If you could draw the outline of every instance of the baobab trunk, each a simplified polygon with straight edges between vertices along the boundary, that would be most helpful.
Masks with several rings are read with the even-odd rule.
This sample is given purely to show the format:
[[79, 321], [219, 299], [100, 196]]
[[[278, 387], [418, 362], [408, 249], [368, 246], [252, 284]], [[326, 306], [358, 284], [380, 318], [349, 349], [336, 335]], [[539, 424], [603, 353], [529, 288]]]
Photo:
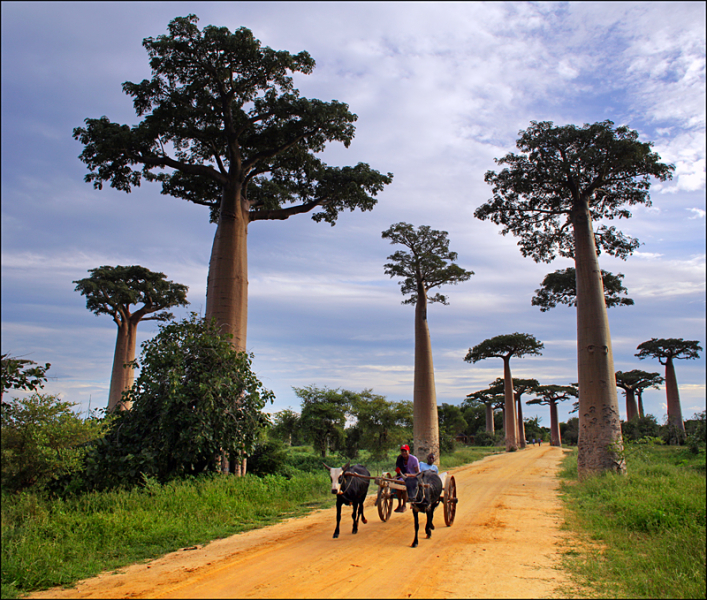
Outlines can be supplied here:
[[422, 460], [431, 452], [439, 458], [439, 437], [438, 416], [431, 345], [427, 317], [427, 306], [426, 291], [419, 286], [415, 311], [415, 355], [413, 405], [413, 426], [414, 448], [416, 456]]
[[624, 473], [626, 468], [623, 452], [623, 445], [610, 334], [600, 267], [598, 262], [592, 222], [586, 198], [572, 213], [575, 245], [575, 261], [577, 296], [577, 333], [579, 401], [578, 475], [580, 479], [607, 471]]
[[504, 385], [505, 407], [504, 411], [505, 421], [505, 433], [506, 451], [514, 451], [518, 450], [517, 433], [518, 429], [516, 420], [515, 401], [515, 397], [511, 375], [510, 364], [510, 357], [503, 357], [504, 367]]
[[518, 433], [520, 445], [520, 448], [523, 449], [526, 447], [526, 439], [523, 419], [522, 408], [522, 403], [520, 397], [517, 400], [517, 413]]
[[206, 319], [215, 318], [222, 331], [233, 335], [231, 342], [236, 350], [246, 352], [246, 344], [248, 303], [248, 272], [247, 239], [249, 216], [247, 211], [241, 206], [240, 193], [232, 192], [227, 188], [224, 192], [220, 214], [211, 254], [207, 286]]
[[550, 446], [561, 446], [561, 438], [559, 425], [558, 410], [557, 403], [550, 404], [551, 424], [551, 437]]
[[672, 357], [668, 357], [665, 364], [666, 370], [665, 380], [667, 401], [668, 421], [670, 444], [678, 444], [684, 441], [686, 433], [682, 416], [681, 406], [678, 387]]
[[126, 365], [135, 359], [137, 322], [132, 323], [129, 318], [124, 317], [118, 328], [109, 395], [108, 412], [116, 410], [130, 410], [132, 402], [125, 403], [121, 402], [122, 393], [130, 389], [134, 380], [134, 368]]
[[486, 413], [486, 431], [494, 435], [495, 431], [494, 414], [493, 407], [490, 403], [485, 405]]
[[626, 389], [626, 404], [627, 422], [639, 416], [639, 412], [635, 396], [635, 391], [632, 389]]
[[642, 395], [642, 390], [638, 389], [636, 393], [638, 398], [638, 413], [640, 418], [643, 418], [645, 415], [643, 404]]
[[[249, 218], [247, 207], [242, 204], [240, 191], [227, 185], [223, 194], [217, 229], [214, 239], [210, 261], [207, 285], [206, 319], [215, 318], [222, 332], [232, 334], [231, 344], [238, 351], [246, 352], [248, 297], [248, 276], [247, 237]], [[229, 459], [222, 451], [220, 459], [222, 473], [229, 473]], [[239, 475], [245, 473], [246, 458], [236, 465], [235, 473]]]

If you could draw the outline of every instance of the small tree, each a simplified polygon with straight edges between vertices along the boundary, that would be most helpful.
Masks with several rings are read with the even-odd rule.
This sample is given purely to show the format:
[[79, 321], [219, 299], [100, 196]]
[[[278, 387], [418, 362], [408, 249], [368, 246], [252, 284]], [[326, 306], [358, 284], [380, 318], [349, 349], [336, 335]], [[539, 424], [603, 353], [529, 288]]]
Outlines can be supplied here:
[[[576, 276], [574, 268], [567, 268], [546, 275], [539, 289], [535, 290], [536, 295], [531, 300], [532, 306], [539, 306], [541, 311], [545, 312], [555, 307], [559, 304], [564, 304], [570, 306], [576, 306]], [[624, 275], [620, 273], [615, 275], [607, 271], [601, 270], [604, 293], [606, 307], [634, 305], [634, 300], [621, 296], [626, 294], [627, 290], [622, 284]]]
[[[532, 122], [515, 143], [521, 154], [510, 153], [495, 162], [509, 165], [499, 173], [488, 171], [484, 180], [493, 186], [493, 198], [474, 211], [478, 219], [489, 219], [503, 227], [501, 234], [512, 233], [518, 237], [522, 255], [531, 257], [537, 262], [550, 262], [558, 255], [574, 259], [576, 272], [578, 374], [580, 394], [580, 437], [578, 445], [578, 473], [580, 478], [609, 470], [624, 473], [626, 468], [622, 445], [621, 430], [610, 333], [598, 256], [601, 251], [623, 259], [638, 247], [638, 241], [607, 225], [606, 220], [631, 217], [628, 207], [639, 204], [650, 206], [649, 191], [651, 176], [663, 181], [672, 177], [674, 166], [661, 163], [658, 155], [651, 150], [651, 144], [638, 142], [638, 133], [624, 126], [614, 128], [614, 123], [609, 120], [582, 126], [554, 126], [552, 122]], [[594, 229], [594, 221], [601, 223]]]
[[657, 373], [650, 373], [639, 370], [633, 370], [625, 373], [618, 371], [616, 373], [616, 384], [624, 391], [626, 399], [626, 405], [627, 421], [644, 416], [642, 402], [638, 405], [636, 399], [636, 393], [651, 387], [658, 388], [665, 380]]
[[[129, 409], [131, 405], [120, 402], [122, 394], [131, 388], [134, 378], [132, 363], [135, 359], [137, 332], [137, 326], [142, 321], [166, 321], [174, 318], [173, 314], [163, 310], [175, 306], [183, 306], [187, 304], [186, 296], [188, 286], [168, 281], [163, 273], [153, 272], [142, 266], [104, 266], [89, 270], [90, 277], [72, 282], [77, 284], [75, 290], [86, 296], [86, 308], [97, 315], [105, 314], [111, 316], [118, 327], [108, 403], [108, 412], [118, 408]], [[136, 306], [135, 310], [131, 311], [130, 306]]]
[[502, 358], [504, 367], [505, 426], [506, 451], [514, 451], [518, 450], [518, 428], [516, 417], [514, 389], [510, 366], [510, 359], [514, 356], [520, 358], [527, 355], [541, 355], [540, 350], [545, 346], [531, 335], [516, 332], [512, 334], [501, 335], [485, 340], [476, 346], [470, 348], [464, 360], [473, 363], [490, 358]]
[[657, 338], [651, 338], [650, 340], [642, 343], [636, 348], [640, 351], [634, 355], [642, 360], [649, 357], [657, 359], [661, 365], [665, 365], [665, 379], [668, 415], [668, 423], [671, 444], [678, 444], [683, 442], [685, 437], [685, 428], [681, 408], [679, 393], [673, 361], [677, 359], [695, 359], [699, 358], [698, 352], [703, 351], [698, 341], [686, 341], [681, 338], [671, 338], [667, 339]]
[[275, 397], [264, 388], [251, 369], [252, 356], [234, 349], [229, 334], [222, 333], [215, 321], [199, 318], [195, 312], [190, 317], [179, 322], [160, 324], [157, 336], [143, 343], [139, 362], [141, 371], [132, 388], [126, 394], [126, 400], [132, 402], [131, 411], [118, 411], [114, 425], [104, 443], [97, 446], [95, 458], [91, 463], [91, 478], [97, 487], [138, 482], [142, 474], [164, 480], [180, 476], [219, 471], [221, 453], [241, 459], [252, 452], [268, 419], [262, 408]]
[[400, 244], [408, 248], [409, 252], [398, 251], [389, 256], [384, 268], [386, 274], [403, 278], [400, 283], [402, 295], [410, 296], [401, 303], [415, 305], [415, 358], [413, 404], [414, 412], [414, 451], [420, 456], [426, 456], [431, 452], [439, 456], [439, 431], [433, 361], [427, 314], [427, 303], [448, 304], [446, 296], [438, 293], [431, 297], [430, 291], [439, 286], [467, 281], [474, 273], [456, 265], [457, 253], [449, 251], [449, 242], [446, 231], [433, 230], [428, 226], [420, 226], [416, 231], [412, 225], [402, 222], [394, 225], [382, 233], [382, 238], [390, 240], [391, 244]]
[[341, 392], [339, 389], [317, 388], [313, 386], [309, 386], [302, 388], [293, 388], [294, 392], [302, 401], [302, 407], [300, 421], [303, 433], [311, 442], [315, 451], [319, 452], [324, 459], [329, 449], [336, 449], [343, 445], [345, 438], [344, 430], [351, 405], [351, 393], [346, 391]]
[[[505, 407], [505, 395], [499, 394], [495, 390], [488, 389], [477, 391], [467, 395], [462, 405], [472, 407], [478, 404], [484, 405], [485, 411], [485, 431], [491, 434], [495, 434], [495, 424], [494, 411]], [[503, 423], [505, 431], [505, 410]]]
[[365, 390], [357, 394], [351, 393], [351, 416], [356, 419], [356, 427], [359, 433], [358, 443], [361, 448], [369, 451], [373, 460], [379, 460], [387, 457], [390, 451], [398, 448], [412, 434], [413, 418], [413, 407], [411, 402], [407, 401], [393, 402], [382, 396], [373, 394], [371, 390]]
[[274, 414], [272, 420], [272, 425], [269, 431], [273, 437], [282, 441], [288, 446], [299, 445], [300, 439], [300, 415], [290, 409], [285, 409]]
[[1, 402], [5, 392], [10, 389], [29, 391], [36, 391], [44, 386], [47, 379], [46, 372], [52, 364], [47, 363], [42, 367], [35, 362], [30, 360], [17, 357], [12, 357], [7, 353], [1, 355], [0, 364], [1, 383], [0, 398]]
[[[456, 438], [458, 434], [463, 433], [467, 426], [467, 423], [463, 415], [462, 409], [458, 406], [446, 403], [442, 403], [439, 407], [438, 412], [439, 417], [440, 437], [442, 446], [448, 451], [454, 451]], [[424, 455], [419, 459], [424, 460]]]
[[537, 387], [533, 392], [537, 396], [535, 399], [527, 401], [527, 404], [537, 404], [550, 406], [551, 418], [551, 440], [550, 442], [552, 446], [561, 446], [561, 438], [557, 408], [557, 404], [572, 397], [578, 397], [579, 393], [577, 389], [573, 386], [542, 385]]

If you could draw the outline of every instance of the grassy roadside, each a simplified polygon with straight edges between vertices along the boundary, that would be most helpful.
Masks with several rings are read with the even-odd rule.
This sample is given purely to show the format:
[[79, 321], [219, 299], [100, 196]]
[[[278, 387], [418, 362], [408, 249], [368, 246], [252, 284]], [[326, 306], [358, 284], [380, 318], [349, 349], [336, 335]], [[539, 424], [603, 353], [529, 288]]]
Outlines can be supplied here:
[[[102, 572], [157, 557], [184, 547], [192, 546], [278, 522], [289, 517], [300, 515], [335, 504], [330, 492], [329, 477], [315, 455], [297, 450], [316, 471], [295, 471], [290, 480], [280, 475], [235, 477], [212, 476], [161, 485], [151, 480], [141, 489], [87, 494], [68, 499], [50, 499], [28, 492], [17, 495], [2, 494], [2, 598], [16, 598], [25, 593], [60, 585], [67, 585]], [[500, 449], [469, 447], [443, 457], [441, 467], [445, 470], [478, 460]], [[357, 461], [367, 465], [372, 474], [392, 470], [395, 459], [377, 463], [363, 457]], [[331, 457], [330, 462], [339, 466], [339, 459]]]
[[561, 490], [566, 509], [566, 528], [578, 533], [579, 543], [566, 550], [563, 561], [564, 566], [583, 590], [591, 590], [595, 597], [608, 598], [705, 598], [705, 449], [695, 455], [685, 448], [636, 444], [629, 444], [626, 450], [628, 474], [623, 477], [610, 474], [577, 482], [577, 450], [565, 458], [561, 475]]

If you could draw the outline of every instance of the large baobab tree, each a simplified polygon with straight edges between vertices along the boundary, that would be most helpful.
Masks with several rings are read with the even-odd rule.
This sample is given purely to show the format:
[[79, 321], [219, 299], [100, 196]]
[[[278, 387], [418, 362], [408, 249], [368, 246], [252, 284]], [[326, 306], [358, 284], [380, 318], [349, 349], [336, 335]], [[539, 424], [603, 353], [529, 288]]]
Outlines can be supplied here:
[[417, 230], [410, 224], [402, 222], [393, 225], [382, 233], [382, 238], [390, 240], [391, 244], [402, 244], [409, 251], [398, 251], [387, 257], [390, 262], [384, 264], [384, 272], [389, 275], [404, 278], [400, 283], [402, 294], [409, 297], [401, 303], [415, 305], [415, 346], [413, 408], [413, 430], [414, 450], [418, 456], [425, 457], [432, 451], [439, 458], [439, 429], [432, 353], [427, 314], [427, 303], [448, 304], [446, 296], [439, 293], [430, 296], [431, 290], [442, 285], [466, 281], [474, 274], [456, 265], [457, 253], [449, 251], [448, 232], [432, 229], [428, 226], [420, 226]]
[[531, 335], [516, 332], [512, 334], [501, 335], [485, 340], [469, 350], [464, 360], [473, 363], [490, 358], [502, 358], [504, 367], [504, 386], [505, 408], [504, 412], [505, 422], [505, 439], [507, 451], [517, 451], [519, 443], [519, 438], [515, 404], [514, 386], [510, 367], [510, 359], [515, 356], [519, 358], [528, 355], [540, 355], [544, 345]]
[[164, 309], [186, 305], [187, 286], [166, 280], [165, 274], [151, 271], [143, 266], [119, 266], [103, 266], [89, 270], [90, 277], [74, 281], [76, 286], [75, 290], [86, 296], [86, 308], [97, 315], [105, 314], [111, 316], [118, 327], [107, 410], [130, 409], [130, 403], [121, 402], [122, 393], [132, 387], [134, 376], [132, 364], [135, 358], [137, 331], [138, 324], [142, 321], [167, 321], [175, 317]]
[[527, 404], [534, 404], [547, 405], [550, 407], [551, 419], [551, 446], [561, 446], [561, 439], [557, 406], [559, 402], [569, 399], [571, 397], [576, 397], [580, 394], [575, 386], [541, 385], [532, 392], [536, 395], [535, 399], [527, 401]]
[[[526, 439], [522, 405], [522, 396], [527, 393], [531, 393], [538, 387], [539, 383], [536, 379], [513, 379], [513, 385], [514, 395], [516, 403], [517, 433], [521, 449], [526, 448]], [[491, 385], [491, 390], [497, 390], [497, 393], [504, 393], [505, 389], [504, 378], [497, 378]]]
[[631, 216], [628, 206], [650, 205], [649, 192], [651, 176], [661, 181], [672, 178], [674, 166], [661, 163], [658, 155], [651, 150], [651, 144], [638, 141], [638, 133], [624, 126], [614, 128], [614, 123], [608, 120], [592, 124], [556, 126], [551, 122], [532, 122], [528, 129], [520, 132], [516, 145], [521, 152], [496, 159], [498, 165], [509, 165], [498, 173], [488, 170], [485, 181], [493, 186], [493, 198], [475, 210], [475, 217], [502, 225], [501, 233], [518, 235], [521, 252], [539, 262], [550, 262], [558, 255], [574, 259], [576, 274], [577, 330], [577, 354], [580, 397], [578, 456], [578, 473], [580, 478], [606, 471], [626, 472], [611, 340], [598, 254], [602, 252], [624, 259], [638, 247], [638, 241], [627, 236], [605, 221]]
[[344, 209], [369, 211], [377, 202], [373, 197], [392, 181], [392, 174], [383, 175], [362, 162], [353, 167], [329, 167], [316, 157], [330, 141], [341, 141], [347, 148], [353, 140], [356, 117], [343, 102], [302, 98], [293, 86], [292, 73], [310, 74], [316, 63], [307, 52], [292, 54], [262, 46], [249, 29], [242, 27], [232, 32], [226, 27], [207, 26], [199, 30], [195, 14], [171, 20], [168, 34], [142, 41], [149, 55], [152, 77], [139, 83], [125, 82], [122, 90], [133, 98], [135, 112], [144, 119], [132, 127], [111, 122], [107, 117], [85, 119], [85, 127], [74, 128], [73, 136], [85, 146], [80, 158], [91, 170], [84, 179], [100, 190], [105, 181], [118, 190], [129, 192], [143, 180], [162, 182], [162, 193], [206, 206], [217, 225], [211, 254], [207, 284], [206, 319], [215, 318], [222, 330], [233, 335], [232, 343], [237, 350], [246, 351], [248, 284], [247, 236], [249, 223], [265, 220], [284, 220], [293, 215], [314, 211], [312, 219], [333, 224]]
[[[539, 306], [541, 311], [545, 312], [559, 304], [565, 304], [569, 306], [576, 306], [576, 278], [575, 269], [570, 267], [546, 275], [539, 289], [535, 290], [536, 295], [531, 300], [532, 306]], [[632, 298], [621, 297], [628, 292], [622, 283], [624, 275], [620, 273], [616, 275], [601, 269], [606, 307], [634, 305]]]
[[657, 373], [650, 373], [639, 370], [634, 370], [627, 372], [616, 371], [616, 385], [624, 391], [626, 399], [626, 407], [627, 421], [644, 416], [642, 402], [638, 405], [636, 395], [644, 389], [651, 387], [658, 388], [658, 386], [664, 382], [664, 378]]
[[635, 354], [639, 359], [654, 358], [658, 360], [660, 364], [665, 366], [665, 380], [667, 403], [669, 434], [671, 444], [679, 444], [685, 439], [685, 430], [675, 370], [673, 361], [679, 359], [695, 359], [699, 358], [698, 352], [703, 351], [697, 340], [687, 341], [680, 338], [652, 338], [638, 345], [639, 352]]

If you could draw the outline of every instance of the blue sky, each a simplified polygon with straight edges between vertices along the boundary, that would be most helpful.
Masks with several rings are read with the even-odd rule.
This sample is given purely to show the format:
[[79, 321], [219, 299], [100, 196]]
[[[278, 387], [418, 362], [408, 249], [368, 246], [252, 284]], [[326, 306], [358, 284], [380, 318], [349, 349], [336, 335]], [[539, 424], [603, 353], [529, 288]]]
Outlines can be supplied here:
[[[311, 385], [358, 390], [370, 388], [392, 400], [413, 399], [413, 307], [403, 305], [397, 282], [384, 274], [383, 265], [395, 249], [380, 234], [399, 220], [447, 231], [460, 265], [477, 273], [467, 282], [445, 288], [450, 306], [431, 305], [429, 317], [439, 402], [457, 403], [503, 374], [501, 360], [464, 363], [468, 348], [492, 336], [518, 331], [532, 334], [546, 345], [542, 356], [511, 361], [514, 376], [563, 385], [576, 380], [575, 310], [563, 306], [542, 314], [530, 301], [546, 273], [573, 265], [565, 258], [546, 265], [523, 258], [513, 238], [499, 236], [498, 226], [475, 219], [472, 212], [492, 195], [483, 174], [496, 166], [492, 160], [514, 150], [518, 132], [533, 120], [580, 125], [607, 119], [639, 131], [641, 141], [652, 141], [664, 161], [677, 165], [674, 180], [652, 186], [652, 208], [636, 207], [631, 219], [615, 223], [644, 244], [626, 262], [601, 256], [601, 268], [621, 274], [636, 306], [609, 310], [616, 370], [664, 371], [657, 361], [635, 359], [636, 345], [655, 336], [705, 341], [705, 4], [700, 2], [389, 3], [167, 2], [2, 2], [2, 351], [53, 364], [45, 390], [86, 407], [106, 406], [116, 327], [109, 317], [90, 314], [73, 284], [95, 266], [140, 264], [188, 286], [190, 306], [175, 313], [204, 312], [207, 269], [215, 226], [208, 222], [208, 209], [161, 195], [159, 185], [146, 183], [128, 194], [83, 183], [86, 168], [77, 158], [83, 148], [70, 133], [88, 117], [133, 124], [138, 120], [120, 84], [151, 77], [142, 39], [165, 34], [169, 20], [195, 12], [202, 26], [248, 27], [265, 46], [292, 52], [307, 50], [318, 63], [312, 75], [294, 77], [302, 96], [347, 102], [358, 118], [352, 146], [332, 145], [323, 155], [329, 165], [353, 165], [360, 161], [395, 176], [372, 212], [342, 213], [335, 228], [301, 215], [284, 222], [256, 222], [249, 227], [249, 344], [258, 376], [277, 398], [270, 411], [300, 407], [292, 388]], [[698, 360], [675, 363], [685, 419], [705, 408], [705, 354]], [[665, 390], [646, 391], [646, 410], [661, 420], [665, 414]], [[155, 334], [156, 325], [150, 321], [139, 326], [140, 342]], [[539, 415], [549, 427], [549, 410], [527, 406], [525, 416]], [[561, 421], [568, 417], [569, 404], [560, 408]]]

